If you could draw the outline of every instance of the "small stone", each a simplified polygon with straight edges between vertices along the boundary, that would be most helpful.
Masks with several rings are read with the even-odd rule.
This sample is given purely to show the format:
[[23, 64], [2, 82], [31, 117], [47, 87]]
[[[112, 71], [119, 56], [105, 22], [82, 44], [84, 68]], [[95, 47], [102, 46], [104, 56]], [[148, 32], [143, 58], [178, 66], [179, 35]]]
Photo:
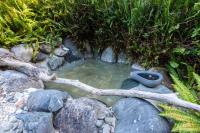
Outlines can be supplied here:
[[16, 92], [15, 95], [14, 100], [16, 101], [22, 97], [24, 95], [22, 93], [18, 92]]
[[30, 92], [34, 92], [42, 89], [32, 88], [28, 88], [30, 89], [25, 89], [25, 92], [32, 93]]
[[18, 100], [15, 104], [16, 107], [19, 108], [23, 108], [24, 105], [25, 107], [26, 99], [24, 98], [20, 98], [22, 99], [18, 99]]
[[115, 118], [113, 117], [106, 117], [105, 120], [106, 123], [113, 126], [115, 125]]
[[12, 124], [8, 124], [4, 125], [3, 131], [4, 129], [4, 131], [8, 131], [14, 126]]
[[97, 120], [96, 125], [98, 128], [102, 127], [102, 126], [104, 122], [103, 120]]
[[65, 60], [64, 57], [59, 57], [54, 55], [50, 57], [48, 61], [48, 66], [49, 66], [51, 70], [55, 70], [64, 64]]
[[9, 122], [14, 123], [18, 122], [17, 121], [17, 119], [14, 115], [13, 117], [10, 117]]
[[6, 97], [6, 101], [10, 102], [13, 101], [14, 97], [15, 96], [9, 95]]
[[101, 127], [103, 127], [103, 133], [110, 133], [110, 129], [111, 130], [109, 125], [107, 124], [105, 124]]
[[114, 133], [115, 132], [115, 128], [113, 127], [111, 127], [111, 133]]
[[146, 69], [144, 68], [138, 64], [133, 64], [131, 67], [132, 71], [144, 71]]
[[103, 120], [106, 116], [105, 114], [101, 113], [99, 115], [98, 113], [98, 118], [99, 120]]
[[16, 124], [13, 124], [12, 130], [16, 130], [18, 127], [18, 123], [14, 123]]
[[40, 52], [38, 54], [37, 52], [36, 58], [34, 60], [35, 62], [44, 61], [46, 58], [47, 60], [48, 55], [44, 53]]
[[50, 45], [47, 45], [43, 44], [41, 45], [40, 46], [40, 51], [47, 54], [51, 53], [51, 51], [52, 49]]

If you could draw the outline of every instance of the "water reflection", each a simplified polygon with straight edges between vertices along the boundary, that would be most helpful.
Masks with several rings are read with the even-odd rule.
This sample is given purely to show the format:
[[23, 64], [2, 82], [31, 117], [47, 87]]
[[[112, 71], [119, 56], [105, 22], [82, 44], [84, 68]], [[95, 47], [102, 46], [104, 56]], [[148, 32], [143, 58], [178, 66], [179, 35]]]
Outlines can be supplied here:
[[[95, 60], [88, 60], [83, 63], [67, 64], [61, 68], [57, 71], [56, 70], [56, 74], [60, 77], [72, 79], [77, 79], [86, 84], [99, 88], [111, 88], [116, 89], [120, 88], [121, 85], [123, 81], [124, 80], [129, 77], [130, 69], [131, 68], [129, 65], [119, 64], [110, 64]], [[99, 97], [97, 96], [91, 95], [78, 89], [74, 87], [63, 85], [52, 83], [48, 83], [47, 85], [46, 83], [46, 88], [51, 89], [57, 89], [66, 91], [76, 98], [85, 96], [87, 97], [99, 99], [109, 105], [111, 105], [119, 98], [117, 97], [107, 96], [103, 96]]]

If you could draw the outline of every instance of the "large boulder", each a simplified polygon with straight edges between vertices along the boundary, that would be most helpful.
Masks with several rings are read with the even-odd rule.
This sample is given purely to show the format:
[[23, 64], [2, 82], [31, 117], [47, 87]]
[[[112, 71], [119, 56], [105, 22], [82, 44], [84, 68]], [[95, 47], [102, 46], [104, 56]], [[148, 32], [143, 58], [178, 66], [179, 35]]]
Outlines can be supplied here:
[[13, 52], [15, 54], [16, 58], [24, 61], [27, 62], [31, 61], [33, 55], [33, 51], [32, 47], [28, 46], [30, 45], [21, 44], [16, 46], [15, 46], [11, 48], [11, 52]]
[[32, 93], [30, 95], [27, 102], [27, 106], [29, 111], [38, 111], [51, 112], [55, 112], [62, 108], [64, 104], [65, 100], [66, 102], [68, 98], [72, 98], [71, 97], [68, 93], [56, 90], [40, 90]]
[[78, 98], [80, 99], [68, 100], [65, 105], [59, 112], [55, 117], [54, 126], [58, 129], [60, 133], [97, 133], [101, 132], [108, 133], [113, 133], [114, 131], [115, 122], [115, 118], [110, 110], [105, 105], [100, 102], [99, 101], [86, 98]]
[[20, 113], [16, 115], [18, 116], [16, 116], [19, 120], [23, 121], [23, 132], [30, 133], [53, 133], [55, 132], [53, 127], [53, 123], [52, 121], [53, 117], [51, 113], [41, 112], [28, 112], [26, 113]]
[[69, 52], [68, 53], [65, 57], [65, 59], [69, 62], [71, 62], [82, 59], [83, 57], [83, 56], [78, 49], [76, 44], [74, 42], [73, 43], [71, 39], [67, 38], [64, 39], [64, 45], [63, 43], [64, 47], [65, 47], [69, 49]]
[[115, 133], [170, 133], [170, 127], [168, 121], [159, 115], [159, 111], [152, 105], [148, 102], [142, 99], [134, 98], [124, 98], [120, 100], [113, 106], [113, 110], [117, 119], [115, 131]]
[[101, 60], [105, 62], [111, 63], [115, 63], [116, 61], [116, 56], [112, 48], [111, 47], [107, 47], [109, 48], [106, 48], [103, 52], [101, 56]]
[[44, 88], [43, 82], [39, 80], [35, 80], [22, 73], [12, 70], [8, 70], [4, 71], [1, 71], [0, 74], [0, 88], [1, 88], [6, 92], [20, 92], [24, 90], [24, 89], [33, 88]]
[[48, 65], [51, 70], [55, 70], [64, 64], [65, 60], [64, 61], [64, 57], [60, 57], [53, 55], [49, 57], [48, 61]]

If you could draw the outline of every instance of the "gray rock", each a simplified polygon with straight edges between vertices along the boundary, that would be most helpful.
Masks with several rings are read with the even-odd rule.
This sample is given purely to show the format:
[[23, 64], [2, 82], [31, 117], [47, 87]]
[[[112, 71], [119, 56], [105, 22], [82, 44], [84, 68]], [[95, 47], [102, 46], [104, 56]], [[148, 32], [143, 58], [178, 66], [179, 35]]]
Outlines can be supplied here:
[[144, 71], [134, 71], [130, 73], [130, 77], [135, 80], [148, 87], [152, 87], [152, 88], [157, 86], [161, 84], [163, 80], [163, 78], [162, 74], [158, 73], [159, 72]]
[[96, 125], [98, 128], [102, 127], [102, 126], [104, 122], [103, 120], [97, 120]]
[[32, 88], [43, 88], [44, 86], [42, 82], [40, 81], [35, 80], [22, 73], [12, 70], [8, 70], [6, 71], [1, 71], [0, 74], [0, 88], [3, 88], [4, 91], [9, 92], [21, 92], [25, 89]]
[[45, 61], [43, 60], [47, 59], [48, 55], [44, 53], [40, 52], [36, 55], [35, 61], [37, 62], [41, 61]]
[[105, 105], [100, 102], [99, 101], [86, 98], [78, 98], [80, 99], [68, 100], [65, 105], [59, 112], [55, 117], [54, 126], [59, 129], [59, 132], [62, 133], [98, 133], [98, 129], [96, 125], [96, 124], [98, 120], [98, 114], [104, 113], [106, 116], [112, 114], [109, 109]]
[[22, 114], [17, 114], [17, 118], [23, 121], [23, 133], [25, 132], [30, 133], [54, 133], [54, 130], [52, 120], [52, 115], [51, 113], [39, 112], [30, 112]]
[[168, 121], [159, 115], [159, 111], [152, 105], [148, 102], [144, 100], [136, 98], [125, 98], [120, 100], [113, 106], [113, 110], [117, 119], [116, 127], [115, 129], [115, 133], [170, 133], [170, 127]]
[[56, 90], [40, 90], [38, 91], [32, 92], [29, 97], [27, 102], [27, 106], [29, 111], [38, 111], [51, 112], [55, 112], [62, 108], [65, 101], [67, 101], [68, 98], [72, 98], [71, 97], [68, 93]]
[[130, 89], [135, 87], [139, 85], [140, 83], [137, 81], [133, 79], [129, 78], [125, 80], [124, 80], [121, 86], [121, 89]]
[[24, 61], [27, 62], [31, 61], [33, 54], [33, 50], [29, 45], [21, 44], [16, 46], [15, 46], [11, 48], [11, 52], [13, 52], [15, 54], [16, 58]]
[[51, 70], [55, 70], [61, 66], [63, 65], [65, 60], [64, 61], [64, 57], [59, 57], [54, 55], [52, 56], [48, 59], [48, 66], [49, 66]]
[[84, 53], [84, 58], [87, 59], [93, 58], [92, 48], [91, 47], [88, 42], [86, 43], [84, 44], [86, 45], [84, 45], [86, 49]]
[[0, 48], [0, 56], [3, 57], [14, 57], [14, 53], [12, 53], [8, 50], [3, 48]]
[[51, 46], [49, 45], [42, 44], [41, 46], [40, 44], [40, 50], [41, 52], [46, 54], [50, 54], [52, 50]]
[[105, 62], [111, 63], [115, 63], [116, 61], [116, 56], [112, 48], [111, 47], [107, 47], [109, 48], [106, 48], [103, 52], [101, 56], [101, 60]]
[[134, 71], [144, 71], [146, 69], [144, 68], [138, 64], [134, 64], [131, 66], [131, 70]]
[[159, 85], [153, 88], [150, 88], [143, 85], [133, 79], [129, 78], [125, 80], [124, 80], [122, 84], [121, 89], [133, 89], [141, 91], [151, 92], [156, 93], [164, 94], [173, 93], [173, 91], [172, 91], [168, 88], [163, 85]]
[[128, 62], [127, 58], [125, 53], [121, 51], [119, 55], [118, 56], [118, 60], [117, 61], [118, 63], [127, 64]]
[[64, 44], [63, 44], [65, 47], [69, 49], [69, 51], [67, 55], [65, 56], [65, 60], [69, 62], [71, 62], [82, 59], [83, 57], [83, 56], [77, 48], [77, 45], [74, 43], [73, 43], [71, 39], [67, 38], [64, 39]]
[[65, 46], [61, 46], [61, 47], [55, 49], [54, 52], [55, 55], [60, 57], [64, 57], [69, 51], [69, 49], [64, 47]]
[[106, 117], [105, 120], [106, 123], [113, 126], [115, 125], [115, 120], [117, 120], [113, 117]]
[[103, 133], [110, 133], [111, 129], [109, 125], [108, 124], [104, 124], [102, 127], [103, 129]]

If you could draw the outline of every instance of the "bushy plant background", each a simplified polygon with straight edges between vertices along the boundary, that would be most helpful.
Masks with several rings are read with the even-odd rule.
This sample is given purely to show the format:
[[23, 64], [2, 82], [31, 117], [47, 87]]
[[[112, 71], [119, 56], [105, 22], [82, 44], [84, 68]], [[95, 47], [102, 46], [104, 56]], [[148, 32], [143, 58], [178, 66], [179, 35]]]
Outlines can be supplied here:
[[93, 49], [94, 50], [102, 51], [105, 47], [110, 46], [114, 48], [116, 53], [119, 53], [121, 50], [126, 52], [130, 60], [139, 62], [145, 65], [164, 65], [170, 62], [173, 66], [177, 67], [182, 61], [193, 66], [200, 71], [200, 1], [198, 0], [0, 0], [0, 45], [4, 47], [10, 47], [20, 43], [28, 43], [34, 45], [36, 47], [43, 43], [54, 46], [57, 41], [64, 37], [68, 36], [78, 43], [80, 49], [84, 49], [84, 42], [89, 42]]

